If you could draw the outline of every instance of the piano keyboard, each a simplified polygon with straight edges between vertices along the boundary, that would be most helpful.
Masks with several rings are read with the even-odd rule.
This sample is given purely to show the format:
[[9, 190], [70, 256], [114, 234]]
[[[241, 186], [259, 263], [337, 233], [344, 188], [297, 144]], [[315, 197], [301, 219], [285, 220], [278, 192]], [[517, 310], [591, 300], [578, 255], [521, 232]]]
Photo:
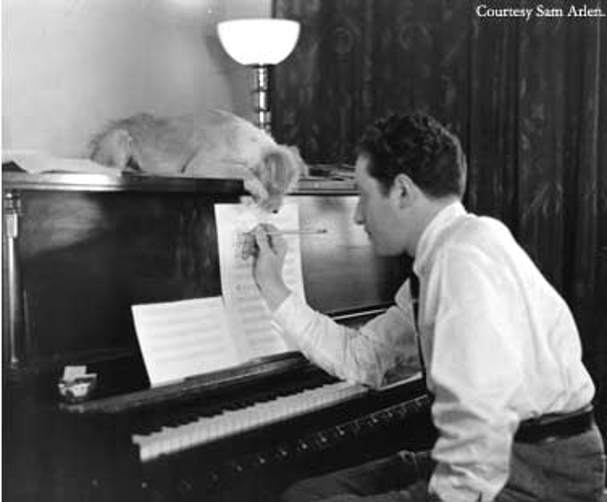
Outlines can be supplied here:
[[281, 421], [332, 406], [367, 393], [368, 389], [362, 385], [339, 381], [264, 402], [257, 403], [252, 406], [235, 410], [228, 410], [219, 415], [208, 417], [202, 417], [192, 422], [174, 427], [164, 427], [159, 431], [148, 434], [134, 434], [131, 441], [139, 446], [139, 457], [142, 462], [150, 461], [164, 455], [177, 452]]

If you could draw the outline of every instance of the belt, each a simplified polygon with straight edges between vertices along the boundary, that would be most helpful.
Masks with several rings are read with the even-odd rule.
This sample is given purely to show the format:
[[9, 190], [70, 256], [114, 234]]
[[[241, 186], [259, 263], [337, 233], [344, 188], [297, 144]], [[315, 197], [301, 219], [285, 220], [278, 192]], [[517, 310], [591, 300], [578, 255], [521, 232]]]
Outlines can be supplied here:
[[519, 427], [514, 437], [514, 442], [525, 443], [532, 443], [547, 442], [570, 437], [583, 433], [592, 428], [595, 423], [593, 407], [590, 405], [577, 411], [565, 414], [554, 414], [544, 415], [537, 418], [526, 420], [520, 423]]

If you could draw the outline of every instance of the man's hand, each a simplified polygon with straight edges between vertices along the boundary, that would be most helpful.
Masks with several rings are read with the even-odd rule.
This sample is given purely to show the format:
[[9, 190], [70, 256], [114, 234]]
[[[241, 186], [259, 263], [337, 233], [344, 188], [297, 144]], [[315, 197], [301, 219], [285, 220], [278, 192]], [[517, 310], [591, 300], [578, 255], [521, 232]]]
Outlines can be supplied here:
[[279, 233], [280, 232], [275, 226], [267, 224], [260, 224], [251, 232], [255, 242], [246, 241], [243, 250], [243, 258], [247, 259], [248, 255], [253, 255], [253, 276], [256, 283], [269, 308], [273, 311], [285, 300], [290, 293], [282, 278], [282, 270], [287, 250], [287, 244], [285, 240]]

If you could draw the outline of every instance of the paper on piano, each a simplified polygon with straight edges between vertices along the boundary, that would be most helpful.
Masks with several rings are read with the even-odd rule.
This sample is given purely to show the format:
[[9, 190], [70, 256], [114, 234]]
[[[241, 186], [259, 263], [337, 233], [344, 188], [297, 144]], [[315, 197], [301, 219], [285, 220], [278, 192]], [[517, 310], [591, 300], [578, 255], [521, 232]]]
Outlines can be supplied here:
[[121, 176], [121, 170], [117, 168], [105, 166], [84, 158], [66, 158], [54, 156], [46, 152], [34, 150], [8, 150], [2, 152], [2, 162], [13, 162], [25, 171], [31, 174], [37, 174], [55, 172], [84, 173], [87, 174], [101, 174], [116, 177]]
[[171, 302], [136, 305], [131, 306], [137, 335], [150, 383], [153, 387], [238, 364], [239, 360], [235, 341], [229, 331], [224, 305], [221, 296]]
[[[270, 223], [281, 229], [299, 229], [299, 212], [296, 202], [285, 202], [278, 214], [269, 214], [253, 205], [237, 204], [216, 204], [215, 209], [222, 290], [231, 329], [239, 338], [242, 358], [255, 358], [296, 349], [294, 344], [284, 337], [282, 329], [272, 320], [271, 315], [255, 284], [252, 273], [252, 258], [243, 261], [241, 254], [243, 234], [251, 230], [259, 223]], [[282, 273], [286, 284], [292, 292], [300, 297], [305, 298], [304, 292], [299, 234], [284, 235], [288, 248]]]

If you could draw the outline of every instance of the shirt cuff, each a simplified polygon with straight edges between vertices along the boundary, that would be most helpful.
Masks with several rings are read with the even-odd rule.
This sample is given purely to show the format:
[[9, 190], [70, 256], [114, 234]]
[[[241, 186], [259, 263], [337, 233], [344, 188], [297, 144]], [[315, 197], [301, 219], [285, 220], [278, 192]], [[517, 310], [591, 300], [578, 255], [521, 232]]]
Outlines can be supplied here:
[[292, 293], [287, 297], [277, 308], [273, 313], [273, 318], [291, 339], [303, 350], [310, 341], [307, 339], [312, 330], [310, 328], [314, 323], [316, 319], [317, 313], [302, 300]]
[[280, 323], [281, 321], [288, 313], [293, 307], [290, 305], [294, 300], [294, 295], [291, 291], [288, 295], [279, 305], [272, 313], [272, 314], [276, 321]]

